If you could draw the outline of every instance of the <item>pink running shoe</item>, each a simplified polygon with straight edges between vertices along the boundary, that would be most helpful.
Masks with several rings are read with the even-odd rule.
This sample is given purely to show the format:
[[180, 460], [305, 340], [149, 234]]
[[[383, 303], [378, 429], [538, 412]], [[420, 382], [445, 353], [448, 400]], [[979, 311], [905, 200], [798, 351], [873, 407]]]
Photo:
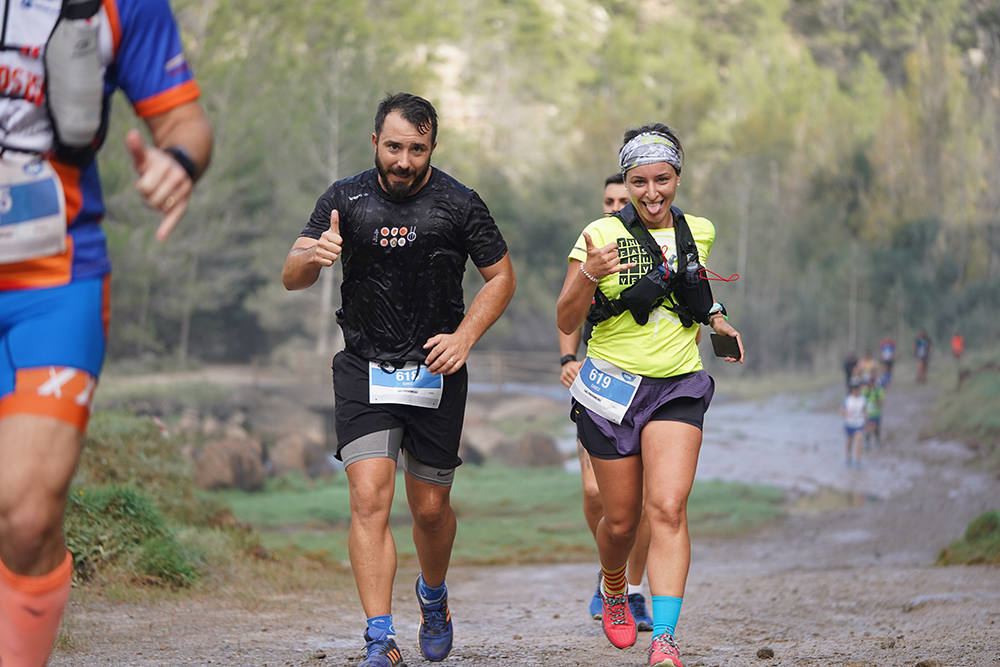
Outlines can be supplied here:
[[610, 642], [617, 648], [624, 649], [633, 645], [637, 637], [637, 629], [635, 621], [629, 608], [627, 597], [623, 594], [612, 596], [607, 596], [602, 592], [602, 621], [603, 629]]
[[648, 663], [650, 667], [683, 667], [679, 654], [678, 646], [670, 633], [665, 632], [652, 639], [649, 651], [649, 661]]

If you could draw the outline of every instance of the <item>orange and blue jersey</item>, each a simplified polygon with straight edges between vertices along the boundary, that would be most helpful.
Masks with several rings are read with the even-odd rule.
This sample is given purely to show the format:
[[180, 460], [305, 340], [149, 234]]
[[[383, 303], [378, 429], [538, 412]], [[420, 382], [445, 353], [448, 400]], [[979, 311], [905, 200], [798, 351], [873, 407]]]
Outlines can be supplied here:
[[[52, 122], [46, 103], [44, 52], [65, 0], [6, 0], [0, 38], [0, 418], [26, 414], [52, 417], [84, 429], [89, 415], [90, 402], [105, 355], [109, 306], [109, 262], [106, 239], [100, 223], [105, 211], [96, 162], [92, 157], [74, 165], [54, 158]], [[123, 91], [139, 117], [150, 118], [197, 99], [200, 92], [184, 57], [177, 26], [166, 0], [103, 0], [97, 14], [90, 21], [98, 21], [97, 47], [103, 72], [102, 124], [93, 146], [99, 147], [105, 138], [110, 97], [117, 88]]]
[[[0, 56], [0, 161], [17, 164], [16, 159], [39, 156], [49, 163], [60, 184], [65, 203], [66, 237], [59, 252], [0, 264], [0, 291], [59, 286], [80, 279], [104, 276], [110, 271], [105, 235], [100, 226], [104, 208], [96, 161], [77, 166], [51, 159], [52, 133], [44, 96], [44, 47], [61, 9], [61, 0], [7, 0]], [[103, 121], [97, 144], [103, 143], [111, 94], [117, 89], [122, 90], [139, 116], [146, 119], [197, 99], [200, 93], [184, 55], [177, 26], [167, 0], [104, 0], [96, 18], [100, 22], [99, 48], [104, 70]], [[9, 221], [5, 219], [4, 192], [0, 190], [0, 245]]]

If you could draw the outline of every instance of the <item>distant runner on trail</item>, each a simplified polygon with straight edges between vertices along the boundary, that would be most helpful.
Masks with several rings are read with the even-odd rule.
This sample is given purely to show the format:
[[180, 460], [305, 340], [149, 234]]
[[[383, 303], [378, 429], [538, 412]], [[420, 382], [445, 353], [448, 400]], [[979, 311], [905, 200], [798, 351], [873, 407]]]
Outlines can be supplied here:
[[[338, 458], [343, 461], [349, 485], [351, 516], [348, 553], [367, 622], [365, 667], [392, 667], [404, 664], [395, 637], [391, 611], [392, 586], [396, 570], [396, 551], [389, 525], [398, 458], [402, 452], [407, 498], [413, 521], [413, 539], [421, 569], [415, 584], [422, 619], [417, 639], [426, 660], [442, 661], [452, 649], [453, 633], [445, 581], [456, 531], [456, 518], [449, 499], [456, 466], [467, 393], [467, 361], [471, 348], [504, 311], [515, 290], [515, 277], [505, 241], [480, 196], [431, 164], [438, 128], [437, 113], [429, 101], [408, 93], [386, 96], [377, 107], [372, 138], [375, 168], [333, 183], [318, 200], [308, 223], [289, 251], [282, 272], [283, 284], [291, 291], [312, 286], [323, 268], [343, 259], [342, 310], [337, 313], [347, 346], [332, 359]], [[466, 312], [463, 301], [462, 276], [470, 255], [485, 282]]]
[[916, 380], [918, 384], [922, 384], [926, 383], [930, 352], [931, 350], [931, 340], [926, 331], [921, 331], [915, 340], [914, 345], [914, 355], [917, 360], [917, 373]]
[[865, 449], [870, 449], [872, 445], [881, 446], [881, 426], [885, 391], [881, 383], [873, 378], [865, 385], [863, 393], [866, 403], [866, 420], [864, 432], [864, 439]]
[[642, 515], [644, 477], [647, 481], [645, 507], [652, 531], [647, 564], [654, 629], [648, 653], [648, 665], [681, 667], [681, 662], [674, 636], [690, 563], [690, 544], [686, 512], [701, 443], [703, 419], [714, 391], [714, 380], [704, 371], [696, 342], [697, 322], [710, 324], [716, 334], [734, 344], [733, 356], [724, 357], [733, 364], [744, 361], [741, 335], [729, 324], [722, 304], [713, 303], [703, 267], [715, 238], [715, 226], [705, 218], [686, 216], [672, 205], [682, 170], [683, 150], [674, 130], [659, 122], [626, 131], [619, 163], [631, 201], [622, 211], [588, 224], [569, 255], [569, 265], [557, 307], [557, 324], [562, 333], [571, 334], [587, 319], [595, 324], [586, 359], [571, 390], [578, 438], [589, 453], [605, 510], [596, 533], [602, 571], [602, 625], [613, 646], [627, 648], [637, 640], [636, 623], [627, 602], [626, 565]]
[[896, 350], [896, 344], [894, 339], [890, 336], [885, 336], [880, 340], [879, 349], [880, 360], [883, 365], [881, 383], [883, 387], [888, 387], [891, 381], [892, 373]]
[[844, 357], [843, 366], [845, 377], [845, 388], [849, 389], [851, 383], [855, 373], [855, 368], [858, 362], [857, 354], [852, 350]]
[[[638, 530], [635, 544], [632, 549], [627, 566], [628, 600], [638, 630], [651, 631], [653, 627], [641, 589], [650, 537], [648, 520], [643, 514]], [[587, 524], [595, 538], [598, 524], [603, 515], [603, 506], [589, 456], [578, 439], [577, 444], [583, 491], [583, 513]], [[586, 324], [572, 334], [559, 333], [561, 374], [560, 381], [569, 389], [583, 364], [576, 356], [582, 339], [582, 331], [586, 328], [588, 340], [590, 327]], [[631, 201], [621, 173], [616, 173], [605, 179], [602, 208], [605, 216], [611, 215], [625, 207]], [[597, 585], [588, 606], [588, 615], [597, 620], [602, 619], [602, 603], [600, 589], [600, 573], [598, 573]]]
[[865, 351], [854, 367], [852, 381], [858, 381], [865, 385], [878, 378], [878, 363], [874, 358], [870, 349]]
[[124, 141], [135, 171], [134, 187], [146, 205], [162, 214], [155, 238], [164, 241], [186, 212], [195, 183], [210, 162], [212, 128], [198, 100], [201, 92], [184, 54], [177, 25], [167, 0], [6, 0], [0, 37], [0, 293], [0, 652], [1, 667], [40, 667], [50, 655], [70, 592], [74, 563], [64, 540], [63, 519], [70, 485], [80, 457], [92, 401], [105, 356], [110, 312], [110, 260], [101, 221], [106, 210], [95, 156], [105, 141], [113, 92], [120, 89], [149, 132], [152, 143], [146, 143], [138, 129], [129, 130]]
[[840, 405], [839, 412], [843, 419], [846, 441], [846, 449], [845, 466], [861, 468], [861, 460], [863, 436], [867, 418], [866, 413], [867, 406], [865, 397], [862, 393], [862, 384], [858, 381], [854, 381], [851, 386], [849, 392]]

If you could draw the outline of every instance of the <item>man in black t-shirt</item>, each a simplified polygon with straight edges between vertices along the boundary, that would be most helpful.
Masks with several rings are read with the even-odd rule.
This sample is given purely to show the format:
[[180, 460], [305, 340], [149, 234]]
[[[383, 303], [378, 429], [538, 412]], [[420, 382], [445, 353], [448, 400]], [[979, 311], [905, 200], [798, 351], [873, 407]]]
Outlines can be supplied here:
[[[304, 289], [316, 281], [322, 269], [343, 258], [342, 310], [337, 315], [345, 336], [346, 349], [334, 356], [333, 369], [338, 456], [344, 463], [351, 496], [350, 559], [368, 624], [365, 634], [368, 655], [361, 665], [400, 665], [403, 661], [396, 643], [390, 606], [396, 566], [394, 542], [389, 527], [397, 458], [402, 449], [408, 502], [413, 519], [413, 537], [421, 570], [416, 587], [422, 620], [417, 639], [427, 660], [444, 660], [453, 643], [445, 580], [457, 523], [448, 499], [455, 469], [461, 462], [458, 452], [467, 391], [466, 362], [472, 347], [500, 315], [514, 294], [515, 278], [505, 241], [480, 196], [445, 173], [429, 165], [436, 144], [437, 118], [433, 105], [418, 96], [402, 93], [383, 98], [376, 113], [373, 143], [376, 167], [333, 184], [318, 200], [309, 221], [288, 253], [281, 276], [288, 290]], [[486, 282], [465, 312], [461, 280], [470, 256]]]

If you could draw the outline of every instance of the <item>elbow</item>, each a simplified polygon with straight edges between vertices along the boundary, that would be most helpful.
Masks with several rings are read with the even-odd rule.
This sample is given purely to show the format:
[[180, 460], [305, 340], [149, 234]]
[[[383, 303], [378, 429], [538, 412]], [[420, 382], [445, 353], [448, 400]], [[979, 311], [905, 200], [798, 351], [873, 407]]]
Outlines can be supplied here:
[[567, 335], [571, 335], [576, 332], [580, 325], [574, 326], [569, 326], [562, 318], [557, 318], [557, 326], [560, 332]]
[[516, 276], [512, 268], [510, 270], [499, 274], [488, 280], [487, 284], [496, 285], [498, 289], [495, 293], [502, 297], [504, 311], [512, 299], [516, 289], [517, 281]]
[[287, 266], [283, 268], [281, 276], [283, 286], [289, 291], [295, 291], [303, 288], [301, 281], [295, 274], [295, 272], [291, 270]]

